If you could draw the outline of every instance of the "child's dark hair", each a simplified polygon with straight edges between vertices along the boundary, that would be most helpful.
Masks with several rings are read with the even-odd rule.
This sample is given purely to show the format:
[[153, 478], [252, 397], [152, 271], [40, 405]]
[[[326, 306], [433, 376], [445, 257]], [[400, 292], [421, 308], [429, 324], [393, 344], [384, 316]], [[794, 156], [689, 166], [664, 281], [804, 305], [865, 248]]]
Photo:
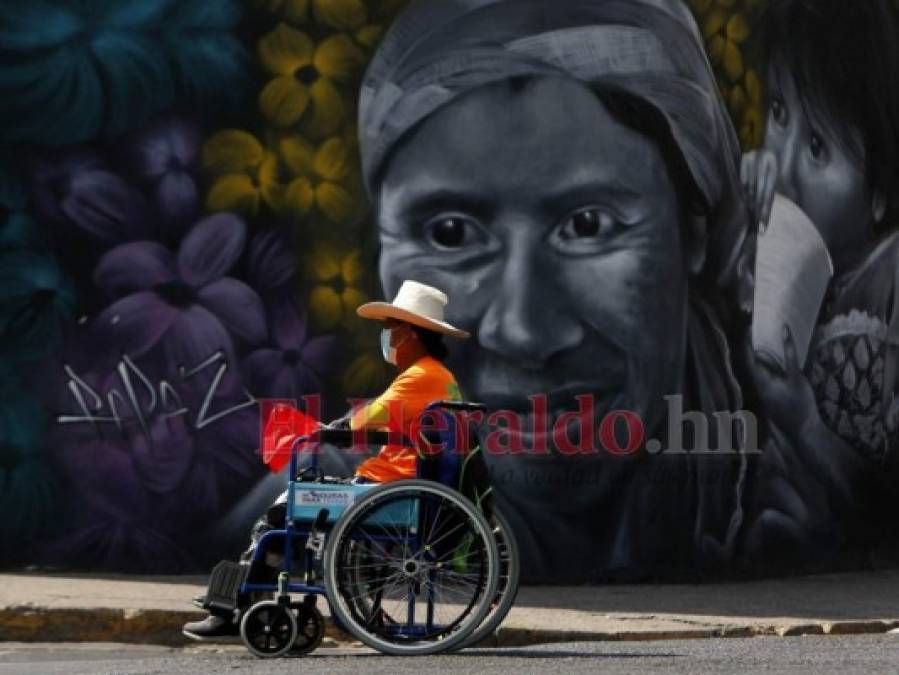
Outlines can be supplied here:
[[[844, 148], [850, 155], [864, 160], [865, 172], [870, 188], [882, 190], [887, 202], [887, 212], [880, 229], [892, 228], [899, 224], [896, 200], [899, 188], [899, 35], [896, 13], [889, 0], [770, 0], [761, 21], [759, 30], [767, 64], [777, 59], [791, 72], [808, 118], [819, 123], [826, 121], [836, 132]], [[854, 131], [861, 134], [861, 143], [853, 141]]]
[[412, 328], [417, 335], [428, 354], [439, 361], [444, 361], [448, 354], [448, 350], [443, 341], [443, 336], [439, 333], [412, 324]]

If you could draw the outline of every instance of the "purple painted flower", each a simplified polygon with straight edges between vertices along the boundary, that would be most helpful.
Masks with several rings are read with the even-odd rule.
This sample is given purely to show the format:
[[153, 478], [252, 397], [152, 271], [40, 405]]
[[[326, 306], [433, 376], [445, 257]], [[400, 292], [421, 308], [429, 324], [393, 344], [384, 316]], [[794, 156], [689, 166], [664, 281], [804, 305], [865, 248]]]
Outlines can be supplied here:
[[126, 571], [182, 571], [190, 565], [190, 556], [166, 529], [171, 526], [159, 513], [159, 502], [141, 481], [132, 456], [125, 447], [111, 440], [96, 438], [89, 442], [74, 443], [55, 448], [61, 478], [70, 488], [77, 508], [71, 508], [66, 524], [67, 534], [48, 543], [41, 556], [46, 562], [60, 561], [68, 565], [96, 567]]
[[[78, 508], [71, 511], [66, 527], [69, 533], [46, 549], [44, 559], [121, 570], [159, 571], [186, 571], [194, 560], [205, 556], [202, 534], [239, 501], [265, 472], [258, 453], [259, 425], [257, 406], [238, 401], [216, 398], [210, 409], [221, 416], [204, 425], [198, 425], [194, 406], [182, 416], [160, 413], [150, 416], [143, 427], [134, 412], [123, 406], [121, 427], [106, 422], [99, 430], [87, 423], [61, 425], [54, 429], [50, 453], [61, 478], [70, 488]], [[86, 380], [106, 382], [97, 390], [105, 400], [116, 385], [111, 377], [102, 378], [87, 375]]]
[[252, 346], [262, 343], [267, 335], [263, 305], [255, 291], [241, 281], [225, 275], [231, 270], [243, 251], [246, 235], [244, 223], [232, 214], [223, 213], [207, 217], [196, 224], [182, 242], [176, 255], [156, 242], [141, 241], [120, 245], [102, 256], [94, 275], [95, 283], [108, 294], [120, 298], [104, 310], [97, 318], [94, 325], [103, 341], [134, 358], [140, 357], [162, 341], [170, 364], [192, 368], [199, 365], [220, 350], [224, 353], [228, 364], [235, 364], [232, 334]]
[[256, 350], [247, 357], [243, 364], [244, 377], [254, 395], [258, 397], [275, 397], [291, 399], [298, 399], [307, 394], [320, 392], [322, 375], [325, 371], [327, 355], [334, 342], [333, 336], [323, 336], [307, 339], [307, 317], [305, 313], [300, 315], [292, 302], [285, 300], [270, 304], [268, 313], [273, 343], [273, 347]]
[[261, 292], [275, 291], [282, 288], [296, 277], [297, 262], [285, 237], [276, 230], [270, 229], [257, 234], [252, 240], [249, 250], [249, 272], [250, 280], [254, 287]]
[[157, 207], [164, 222], [169, 225], [184, 226], [198, 213], [198, 190], [194, 175], [196, 168], [200, 138], [199, 130], [187, 121], [172, 117], [164, 117], [151, 124], [131, 142], [127, 155], [129, 162], [136, 174], [153, 188]]
[[70, 225], [70, 221], [63, 209], [63, 205], [71, 191], [71, 184], [74, 176], [87, 172], [109, 170], [106, 164], [97, 152], [84, 148], [79, 148], [61, 152], [48, 152], [37, 156], [30, 161], [30, 176], [35, 210], [40, 219], [56, 226]]
[[149, 125], [127, 143], [124, 155], [135, 176], [152, 191], [152, 200], [138, 186], [116, 171], [103, 157], [92, 150], [80, 148], [61, 153], [47, 153], [34, 162], [31, 172], [37, 212], [44, 218], [55, 225], [72, 225], [103, 244], [112, 245], [147, 239], [163, 239], [174, 243], [198, 212], [198, 188], [194, 177], [200, 139], [198, 130], [187, 122], [166, 116]]

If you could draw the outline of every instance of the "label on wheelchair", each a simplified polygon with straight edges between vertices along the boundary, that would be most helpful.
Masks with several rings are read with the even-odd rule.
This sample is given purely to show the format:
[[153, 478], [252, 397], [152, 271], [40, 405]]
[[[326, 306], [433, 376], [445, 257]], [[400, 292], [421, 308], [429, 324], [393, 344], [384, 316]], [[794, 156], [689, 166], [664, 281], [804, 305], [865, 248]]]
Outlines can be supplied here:
[[[360, 484], [356, 485], [297, 482], [292, 484], [293, 498], [292, 517], [294, 521], [313, 522], [321, 509], [328, 509], [327, 523], [333, 523], [363, 494], [378, 485], [374, 484]], [[366, 521], [366, 524], [399, 526], [416, 528], [417, 522], [417, 503], [413, 500], [397, 500], [374, 511]]]
[[332, 490], [306, 489], [298, 491], [295, 503], [298, 506], [332, 507], [337, 506], [345, 508], [352, 504], [356, 496], [355, 492], [348, 489]]

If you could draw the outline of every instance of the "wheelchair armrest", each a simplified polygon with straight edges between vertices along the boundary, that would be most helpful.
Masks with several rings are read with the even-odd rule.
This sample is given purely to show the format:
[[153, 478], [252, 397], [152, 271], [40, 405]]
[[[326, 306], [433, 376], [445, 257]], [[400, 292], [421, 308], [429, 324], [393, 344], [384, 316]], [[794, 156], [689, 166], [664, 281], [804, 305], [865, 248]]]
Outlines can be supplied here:
[[461, 401], [438, 401], [429, 405], [428, 408], [444, 408], [452, 410], [479, 411], [486, 411], [487, 409], [485, 404], [475, 402]]
[[349, 448], [361, 441], [362, 445], [385, 445], [389, 444], [402, 445], [410, 445], [408, 439], [401, 433], [377, 430], [325, 429], [318, 430], [311, 435], [312, 441], [331, 444], [343, 448]]

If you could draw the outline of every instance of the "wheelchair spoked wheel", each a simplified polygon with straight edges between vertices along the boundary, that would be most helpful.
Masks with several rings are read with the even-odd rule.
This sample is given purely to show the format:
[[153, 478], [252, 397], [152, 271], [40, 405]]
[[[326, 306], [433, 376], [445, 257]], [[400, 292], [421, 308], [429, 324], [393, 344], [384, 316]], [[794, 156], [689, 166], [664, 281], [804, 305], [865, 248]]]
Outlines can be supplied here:
[[325, 621], [323, 616], [317, 608], [304, 602], [291, 603], [291, 609], [295, 611], [298, 629], [296, 638], [289, 651], [289, 655], [300, 656], [307, 655], [320, 646], [325, 634]]
[[484, 620], [465, 641], [461, 648], [474, 646], [492, 634], [503, 621], [514, 604], [518, 591], [520, 575], [520, 557], [518, 545], [507, 519], [495, 506], [490, 521], [496, 541], [499, 555], [499, 565], [500, 571], [496, 594], [490, 611]]
[[325, 585], [334, 615], [358, 640], [389, 655], [424, 655], [450, 650], [462, 645], [492, 609], [499, 577], [499, 558], [495, 536], [481, 512], [466, 497], [438, 483], [421, 480], [401, 480], [372, 489], [354, 503], [337, 522], [329, 536], [325, 552]]
[[273, 658], [282, 656], [291, 650], [298, 637], [298, 623], [293, 610], [288, 606], [273, 600], [263, 600], [253, 605], [245, 612], [240, 624], [240, 635], [249, 651], [260, 658]]

